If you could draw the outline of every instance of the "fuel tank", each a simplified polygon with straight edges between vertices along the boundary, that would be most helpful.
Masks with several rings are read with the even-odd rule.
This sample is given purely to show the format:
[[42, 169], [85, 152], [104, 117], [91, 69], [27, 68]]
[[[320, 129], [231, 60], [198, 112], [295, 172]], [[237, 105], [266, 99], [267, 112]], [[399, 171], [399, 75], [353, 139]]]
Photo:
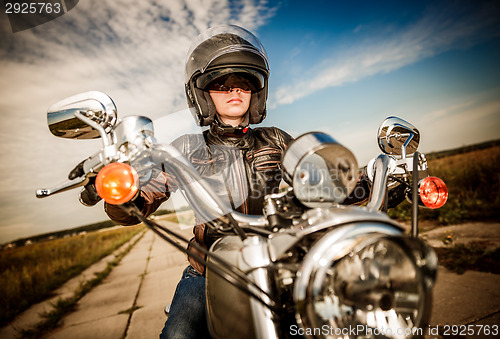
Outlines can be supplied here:
[[[250, 338], [255, 338], [254, 328], [250, 308], [250, 301], [249, 296], [232, 285], [209, 269], [206, 269], [206, 288], [208, 320], [210, 331], [213, 337], [218, 339], [233, 338], [241, 339]], [[234, 267], [238, 267], [238, 258], [243, 244], [240, 238], [236, 236], [227, 236], [220, 239], [213, 244], [210, 251], [223, 258]], [[213, 262], [209, 255], [208, 261]]]

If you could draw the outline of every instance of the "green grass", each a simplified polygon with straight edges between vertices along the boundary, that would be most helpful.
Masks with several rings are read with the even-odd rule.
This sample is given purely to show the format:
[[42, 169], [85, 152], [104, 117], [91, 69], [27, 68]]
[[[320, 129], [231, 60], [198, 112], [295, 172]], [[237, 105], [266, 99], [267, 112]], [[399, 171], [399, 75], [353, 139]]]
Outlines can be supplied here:
[[42, 321], [33, 328], [28, 330], [24, 329], [22, 332], [22, 338], [40, 338], [45, 334], [58, 327], [62, 318], [68, 313], [72, 312], [79, 300], [96, 286], [97, 286], [107, 277], [108, 277], [114, 267], [118, 265], [121, 260], [134, 246], [144, 234], [135, 240], [134, 243], [128, 245], [127, 248], [118, 253], [112, 261], [108, 263], [106, 267], [103, 271], [96, 273], [94, 278], [84, 282], [80, 286], [71, 297], [64, 299], [58, 299], [53, 305], [53, 309], [49, 312], [42, 314], [42, 318], [46, 319]]
[[459, 274], [463, 274], [465, 271], [470, 270], [500, 274], [500, 247], [493, 249], [488, 248], [484, 243], [478, 242], [471, 242], [467, 244], [456, 244], [450, 247], [435, 248], [440, 264], [453, 271]]
[[93, 232], [82, 235], [37, 243], [27, 246], [6, 250], [0, 252], [0, 305], [0, 325], [4, 325], [30, 306], [51, 297], [51, 293], [69, 279], [78, 275], [89, 266], [111, 253], [142, 230], [144, 226], [136, 226], [113, 229], [101, 232]]
[[[448, 201], [442, 208], [434, 210], [419, 208], [420, 220], [426, 220], [438, 225], [445, 225], [462, 223], [472, 221], [500, 221], [500, 170], [500, 146], [494, 146], [486, 149], [475, 150], [464, 153], [429, 160], [429, 175], [439, 177], [444, 180], [447, 185], [449, 193]], [[411, 205], [406, 201], [388, 212], [391, 217], [404, 221], [411, 221]]]

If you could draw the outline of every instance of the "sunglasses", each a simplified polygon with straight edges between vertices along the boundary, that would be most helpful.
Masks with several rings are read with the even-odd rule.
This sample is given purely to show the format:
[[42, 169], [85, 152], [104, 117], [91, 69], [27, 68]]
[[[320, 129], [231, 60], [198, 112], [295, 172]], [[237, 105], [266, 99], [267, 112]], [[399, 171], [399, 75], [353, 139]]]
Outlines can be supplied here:
[[209, 83], [205, 90], [211, 91], [224, 92], [230, 92], [235, 89], [239, 89], [243, 92], [249, 92], [256, 91], [256, 89], [252, 82], [249, 78], [239, 74], [228, 74], [220, 77]]

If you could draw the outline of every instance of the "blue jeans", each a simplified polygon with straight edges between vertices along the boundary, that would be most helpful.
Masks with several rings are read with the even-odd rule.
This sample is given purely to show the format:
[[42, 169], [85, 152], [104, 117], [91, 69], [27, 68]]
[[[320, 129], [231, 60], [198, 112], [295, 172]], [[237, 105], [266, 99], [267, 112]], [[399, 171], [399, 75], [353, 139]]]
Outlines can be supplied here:
[[194, 339], [211, 338], [208, 328], [206, 316], [205, 278], [192, 267], [188, 266], [184, 271], [181, 279], [177, 286], [171, 305], [169, 315], [164, 327], [160, 335], [160, 339]]

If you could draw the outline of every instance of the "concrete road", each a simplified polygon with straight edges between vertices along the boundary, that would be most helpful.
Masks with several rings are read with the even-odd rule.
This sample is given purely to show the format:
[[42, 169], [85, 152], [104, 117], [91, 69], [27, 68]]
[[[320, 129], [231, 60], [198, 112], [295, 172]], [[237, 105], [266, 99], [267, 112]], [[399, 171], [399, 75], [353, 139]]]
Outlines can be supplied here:
[[[113, 270], [107, 278], [80, 300], [75, 311], [63, 318], [63, 325], [46, 336], [46, 338], [157, 338], [166, 319], [163, 309], [170, 302], [182, 272], [188, 263], [186, 257], [149, 230], [144, 236]], [[433, 313], [431, 320], [431, 330], [438, 325], [474, 325], [473, 330], [478, 331], [480, 325], [500, 325], [500, 275], [468, 271], [461, 276], [440, 267], [434, 295]], [[0, 330], [0, 339], [17, 337], [17, 333], [12, 326]], [[182, 232], [186, 237], [191, 238], [191, 227], [179, 228], [179, 225], [169, 224], [172, 229]], [[487, 237], [491, 237], [491, 227], [484, 228]], [[436, 240], [440, 233], [435, 231], [435, 236], [431, 235], [429, 241]], [[473, 236], [478, 237], [477, 225]], [[22, 327], [19, 322], [13, 326]]]
[[[152, 231], [148, 231], [145, 235], [112, 271], [108, 278], [79, 301], [76, 311], [66, 316], [63, 320], [63, 326], [49, 334], [46, 338], [56, 339], [103, 338], [158, 338], [166, 318], [164, 308], [172, 299], [176, 286], [187, 263], [187, 257], [155, 235]], [[191, 229], [182, 231], [188, 239], [192, 236]], [[173, 223], [169, 226], [179, 232], [179, 226]]]

